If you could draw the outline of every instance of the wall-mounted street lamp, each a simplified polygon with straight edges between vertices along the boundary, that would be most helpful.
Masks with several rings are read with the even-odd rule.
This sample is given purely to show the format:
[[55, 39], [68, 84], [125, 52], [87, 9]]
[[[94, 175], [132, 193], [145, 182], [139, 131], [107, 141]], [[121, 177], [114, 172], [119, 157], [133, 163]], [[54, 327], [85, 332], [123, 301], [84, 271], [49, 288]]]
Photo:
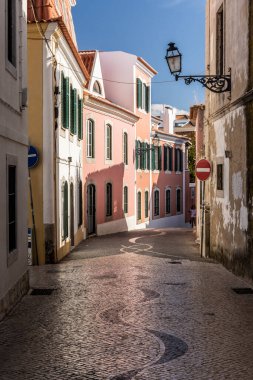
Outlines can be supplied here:
[[[147, 152], [147, 151], [151, 151], [150, 152], [156, 149], [159, 145], [160, 140], [156, 132], [155, 134], [151, 135], [151, 136], [153, 140], [153, 145], [148, 148], [149, 147], [144, 147], [136, 148], [136, 153], [137, 155], [141, 155]], [[147, 146], [147, 144], [144, 145]]]
[[179, 75], [182, 70], [182, 55], [179, 51], [175, 44], [171, 42], [168, 45], [166, 56], [165, 58], [169, 67], [171, 74], [175, 76], [176, 81], [181, 78], [184, 79], [186, 86], [196, 81], [200, 83], [209, 90], [216, 93], [231, 92], [231, 70], [228, 75], [189, 75], [187, 76]]

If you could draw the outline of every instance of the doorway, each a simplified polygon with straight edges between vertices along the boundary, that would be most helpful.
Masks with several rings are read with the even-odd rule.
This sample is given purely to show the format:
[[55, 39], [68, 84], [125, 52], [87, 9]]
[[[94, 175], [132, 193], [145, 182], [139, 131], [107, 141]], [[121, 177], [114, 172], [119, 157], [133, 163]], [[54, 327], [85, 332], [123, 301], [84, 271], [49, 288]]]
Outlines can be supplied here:
[[74, 230], [74, 187], [72, 182], [70, 185], [70, 234], [71, 246], [73, 246], [75, 245]]
[[95, 185], [91, 184], [92, 185], [88, 185], [87, 190], [87, 222], [88, 234], [94, 234], [96, 231], [96, 206], [95, 208], [96, 202], [96, 192]]

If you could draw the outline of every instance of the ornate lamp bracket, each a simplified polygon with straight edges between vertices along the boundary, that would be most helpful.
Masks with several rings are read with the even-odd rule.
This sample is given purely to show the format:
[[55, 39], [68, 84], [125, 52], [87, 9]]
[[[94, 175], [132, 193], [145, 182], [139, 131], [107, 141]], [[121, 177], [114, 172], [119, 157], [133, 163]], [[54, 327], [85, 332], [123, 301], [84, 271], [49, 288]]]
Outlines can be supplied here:
[[193, 82], [197, 82], [201, 83], [204, 87], [211, 91], [215, 93], [218, 93], [231, 92], [231, 70], [230, 70], [228, 75], [191, 75], [187, 76], [175, 75], [176, 80], [180, 79], [184, 79], [186, 85], [190, 85]]

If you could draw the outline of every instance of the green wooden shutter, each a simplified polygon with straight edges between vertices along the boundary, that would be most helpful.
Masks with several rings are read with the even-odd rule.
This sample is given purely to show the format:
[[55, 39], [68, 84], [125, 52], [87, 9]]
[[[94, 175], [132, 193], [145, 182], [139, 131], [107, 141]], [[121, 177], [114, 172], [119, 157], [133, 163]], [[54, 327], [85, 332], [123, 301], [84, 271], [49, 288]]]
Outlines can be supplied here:
[[70, 110], [70, 131], [73, 135], [74, 131], [74, 91], [72, 87], [72, 85], [70, 85], [70, 108], [69, 106]]
[[142, 108], [142, 82], [138, 77], [137, 79], [137, 106], [138, 108]]
[[161, 170], [162, 168], [162, 148], [160, 145], [158, 148], [158, 170]]
[[147, 169], [150, 170], [150, 146], [151, 145], [147, 144]]
[[153, 144], [151, 145], [152, 149], [152, 170], [155, 170], [155, 148]]
[[139, 169], [138, 164], [138, 142], [136, 139], [135, 144], [135, 156], [136, 170]]
[[168, 147], [164, 146], [164, 171], [168, 170], [167, 153], [168, 149]]
[[78, 97], [78, 137], [81, 141], [83, 138], [83, 100]]
[[77, 134], [77, 91], [75, 88], [73, 91], [73, 133], [76, 134]]
[[65, 79], [66, 92], [65, 109], [65, 128], [68, 129], [69, 127], [69, 121], [70, 113], [69, 115], [70, 109], [70, 90], [69, 79], [68, 77], [66, 78]]
[[150, 111], [150, 87], [148, 86], [146, 86], [146, 91], [145, 98], [146, 96], [145, 103], [145, 109], [148, 114]]
[[65, 111], [66, 93], [66, 89], [65, 78], [63, 72], [61, 74], [61, 124], [65, 129]]
[[65, 240], [68, 236], [68, 185], [67, 180], [64, 185], [64, 195], [63, 214], [64, 218], [63, 223], [63, 236]]
[[144, 165], [145, 157], [145, 143], [141, 143], [141, 169], [144, 170], [145, 168], [145, 163]]
[[183, 153], [181, 149], [179, 150], [180, 154], [179, 158], [180, 156], [180, 172], [184, 171], [183, 170]]

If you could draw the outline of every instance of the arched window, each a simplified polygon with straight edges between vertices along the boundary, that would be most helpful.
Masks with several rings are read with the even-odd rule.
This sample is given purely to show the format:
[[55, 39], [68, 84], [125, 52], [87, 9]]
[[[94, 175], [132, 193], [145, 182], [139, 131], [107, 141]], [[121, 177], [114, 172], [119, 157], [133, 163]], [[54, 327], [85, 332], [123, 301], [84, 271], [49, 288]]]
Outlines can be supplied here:
[[82, 224], [83, 218], [83, 213], [82, 206], [83, 208], [82, 201], [82, 182], [81, 180], [79, 181], [78, 190], [79, 207], [78, 222], [78, 226], [79, 228]]
[[111, 125], [107, 124], [106, 127], [106, 159], [111, 160], [112, 158], [112, 129]]
[[180, 213], [181, 211], [181, 189], [178, 188], [176, 191], [176, 201], [177, 213]]
[[93, 87], [93, 91], [99, 94], [102, 94], [101, 86], [99, 82], [97, 81], [95, 81]]
[[140, 220], [141, 220], [141, 194], [140, 190], [137, 194], [137, 219]]
[[154, 193], [154, 216], [159, 216], [159, 190], [155, 190]]
[[166, 189], [165, 194], [165, 210], [166, 214], [170, 214], [171, 212], [171, 191], [170, 189]]
[[123, 160], [125, 165], [128, 165], [128, 136], [126, 132], [124, 132], [123, 137]]
[[68, 236], [68, 183], [66, 180], [63, 184], [62, 189], [62, 237], [64, 241]]
[[148, 218], [149, 212], [149, 192], [147, 191], [145, 191], [145, 218]]
[[112, 214], [112, 185], [111, 183], [107, 183], [106, 186], [106, 216], [111, 216]]
[[128, 187], [126, 186], [124, 186], [124, 212], [125, 214], [128, 213]]
[[95, 130], [94, 122], [92, 119], [88, 119], [87, 122], [87, 147], [86, 145], [87, 151], [87, 157], [89, 158], [93, 158], [95, 157], [94, 144], [94, 128]]

